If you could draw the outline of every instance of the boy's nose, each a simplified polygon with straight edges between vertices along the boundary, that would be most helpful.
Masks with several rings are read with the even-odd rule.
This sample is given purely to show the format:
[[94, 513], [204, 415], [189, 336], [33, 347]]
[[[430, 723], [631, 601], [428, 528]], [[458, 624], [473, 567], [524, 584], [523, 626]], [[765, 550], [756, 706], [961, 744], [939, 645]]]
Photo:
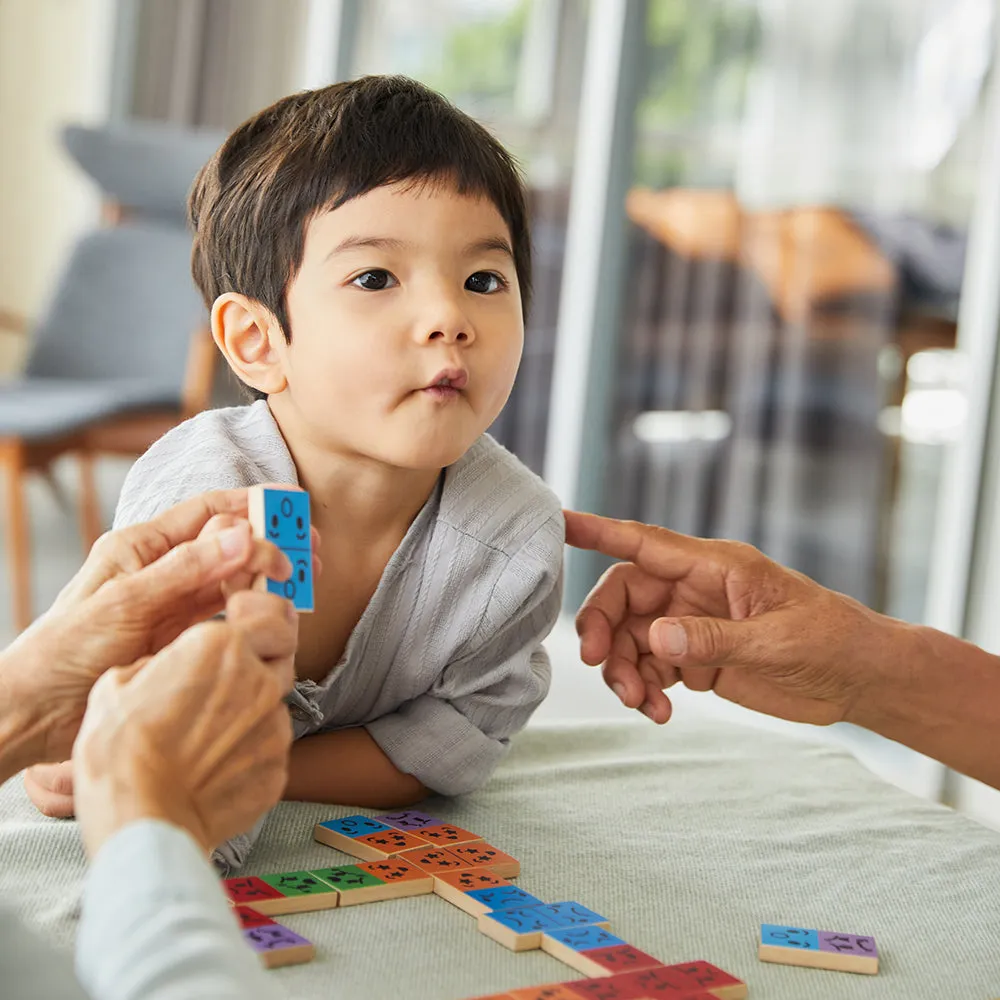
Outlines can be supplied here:
[[456, 343], [460, 344], [472, 342], [473, 337], [471, 330], [464, 327], [449, 327], [442, 325], [441, 327], [428, 333], [427, 339], [431, 341], [439, 341], [443, 343]]

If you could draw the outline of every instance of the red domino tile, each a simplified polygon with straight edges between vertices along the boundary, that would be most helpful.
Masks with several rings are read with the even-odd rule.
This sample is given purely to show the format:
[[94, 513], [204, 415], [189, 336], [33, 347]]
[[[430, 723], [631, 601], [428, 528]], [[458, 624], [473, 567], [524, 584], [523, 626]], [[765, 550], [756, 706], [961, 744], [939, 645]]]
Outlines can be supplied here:
[[583, 953], [586, 957], [612, 973], [631, 972], [665, 966], [662, 961], [630, 945], [626, 944], [590, 950]]
[[662, 996], [674, 1000], [679, 1000], [682, 996], [699, 992], [698, 988], [685, 981], [685, 977], [673, 974], [671, 967], [660, 966], [655, 968], [618, 974], [609, 979], [621, 992], [617, 995], [624, 1000], [634, 1000], [634, 998], [654, 998]]
[[684, 985], [690, 990], [699, 991], [712, 991], [722, 987], [727, 987], [743, 985], [741, 981], [723, 970], [703, 960], [692, 962], [675, 964], [668, 967], [674, 974], [683, 978]]
[[625, 977], [619, 976], [611, 976], [567, 982], [563, 984], [570, 989], [575, 997], [585, 1000], [637, 1000], [642, 997], [642, 993], [636, 992], [637, 987]]
[[276, 923], [271, 918], [259, 913], [250, 906], [244, 905], [236, 905], [234, 909], [234, 913], [239, 921], [242, 928], [246, 929]]
[[284, 898], [284, 894], [257, 877], [244, 877], [227, 879], [223, 881], [223, 888], [227, 895], [237, 904], [247, 904], [252, 905], [255, 900], [274, 899]]

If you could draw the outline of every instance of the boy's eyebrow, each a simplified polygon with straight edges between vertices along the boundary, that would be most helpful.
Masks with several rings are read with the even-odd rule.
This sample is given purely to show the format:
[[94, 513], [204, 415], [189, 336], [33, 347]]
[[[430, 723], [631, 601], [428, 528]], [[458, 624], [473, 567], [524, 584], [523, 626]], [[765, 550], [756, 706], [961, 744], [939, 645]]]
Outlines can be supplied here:
[[[345, 238], [329, 252], [326, 259], [330, 259], [338, 254], [358, 249], [376, 249], [390, 251], [398, 251], [406, 249], [409, 245], [404, 241], [387, 237], [353, 235]], [[501, 252], [513, 260], [514, 254], [509, 242], [506, 238], [496, 235], [472, 241], [463, 249], [463, 256], [473, 256], [480, 253], [491, 252]]]
[[493, 236], [482, 239], [473, 241], [465, 247], [464, 256], [471, 256], [481, 253], [493, 251], [497, 251], [503, 253], [508, 256], [513, 260], [514, 256], [513, 251], [507, 239], [501, 236]]
[[404, 241], [386, 237], [369, 237], [356, 235], [347, 237], [331, 250], [327, 256], [327, 260], [338, 254], [352, 250], [362, 248], [398, 251], [408, 246]]

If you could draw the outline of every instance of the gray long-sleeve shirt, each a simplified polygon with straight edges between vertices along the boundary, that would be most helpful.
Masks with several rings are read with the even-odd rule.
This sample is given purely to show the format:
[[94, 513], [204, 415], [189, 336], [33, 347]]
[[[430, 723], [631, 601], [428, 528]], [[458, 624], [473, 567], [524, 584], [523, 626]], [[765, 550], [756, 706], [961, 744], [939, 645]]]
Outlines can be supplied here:
[[282, 995], [242, 938], [213, 871], [191, 838], [182, 830], [157, 820], [142, 820], [123, 828], [101, 848], [87, 877], [76, 949], [76, 978], [67, 958], [38, 936], [32, 934], [8, 912], [0, 910], [0, 993], [8, 1000], [176, 1000], [271, 1000]]
[[[550, 666], [542, 644], [560, 609], [564, 529], [559, 501], [543, 482], [491, 438], [484, 434], [457, 463], [448, 467], [387, 566], [338, 663], [322, 682], [299, 681], [291, 699], [296, 736], [363, 725], [396, 766], [439, 793], [451, 795], [473, 790], [485, 782], [506, 751], [511, 736], [521, 729], [549, 690]], [[295, 464], [265, 401], [202, 413], [166, 434], [134, 465], [124, 485], [114, 527], [147, 520], [179, 501], [211, 489], [247, 487], [264, 482], [299, 484]], [[225, 856], [231, 865], [242, 864], [251, 842], [248, 837], [234, 840]]]

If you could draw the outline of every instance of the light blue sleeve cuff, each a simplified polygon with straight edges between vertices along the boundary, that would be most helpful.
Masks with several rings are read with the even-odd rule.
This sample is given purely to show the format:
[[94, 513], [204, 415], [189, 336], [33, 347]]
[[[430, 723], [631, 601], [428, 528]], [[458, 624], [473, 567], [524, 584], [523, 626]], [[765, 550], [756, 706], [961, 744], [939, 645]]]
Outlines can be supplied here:
[[242, 939], [237, 923], [223, 894], [216, 873], [191, 837], [179, 828], [158, 820], [142, 820], [126, 826], [101, 847], [88, 875], [83, 894], [83, 910], [76, 946], [76, 972], [83, 987], [97, 1000], [252, 1000], [282, 996]]

